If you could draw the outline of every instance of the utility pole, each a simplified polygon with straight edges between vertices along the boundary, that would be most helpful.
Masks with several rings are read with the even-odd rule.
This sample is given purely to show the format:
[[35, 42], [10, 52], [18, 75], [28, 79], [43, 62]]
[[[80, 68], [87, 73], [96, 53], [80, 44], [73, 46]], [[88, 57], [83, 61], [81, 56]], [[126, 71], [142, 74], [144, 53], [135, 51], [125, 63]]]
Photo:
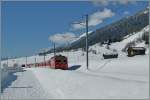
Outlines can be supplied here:
[[45, 56], [46, 54], [44, 52], [44, 66], [46, 66]]
[[89, 59], [88, 54], [88, 13], [86, 16], [86, 60], [87, 70], [89, 66], [89, 61], [88, 57]]
[[[78, 22], [73, 24], [77, 24], [84, 25], [86, 28], [86, 62], [87, 70], [89, 66], [89, 62], [88, 51], [88, 14], [85, 15], [86, 19], [86, 23], [84, 24], [81, 23], [83, 22]], [[86, 25], [85, 26], [85, 24], [86, 24]]]
[[8, 56], [7, 59], [7, 68], [9, 66], [8, 63]]
[[56, 56], [55, 46], [55, 42], [54, 45], [54, 56]]
[[36, 66], [36, 57], [35, 59], [35, 68]]
[[26, 67], [27, 65], [27, 55], [26, 57]]
[[67, 41], [68, 50], [67, 51], [67, 57], [69, 57], [69, 52], [68, 52], [70, 47], [69, 46], [69, 41]]

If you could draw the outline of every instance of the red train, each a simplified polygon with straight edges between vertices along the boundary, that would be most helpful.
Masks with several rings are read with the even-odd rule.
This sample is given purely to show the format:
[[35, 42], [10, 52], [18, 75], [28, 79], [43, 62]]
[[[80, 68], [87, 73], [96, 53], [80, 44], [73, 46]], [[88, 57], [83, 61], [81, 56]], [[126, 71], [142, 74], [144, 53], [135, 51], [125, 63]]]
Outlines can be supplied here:
[[67, 70], [68, 68], [68, 62], [67, 57], [61, 55], [57, 55], [53, 57], [49, 60], [44, 63], [44, 62], [33, 64], [27, 64], [27, 67], [35, 66], [38, 67], [49, 67], [55, 69], [60, 69]]

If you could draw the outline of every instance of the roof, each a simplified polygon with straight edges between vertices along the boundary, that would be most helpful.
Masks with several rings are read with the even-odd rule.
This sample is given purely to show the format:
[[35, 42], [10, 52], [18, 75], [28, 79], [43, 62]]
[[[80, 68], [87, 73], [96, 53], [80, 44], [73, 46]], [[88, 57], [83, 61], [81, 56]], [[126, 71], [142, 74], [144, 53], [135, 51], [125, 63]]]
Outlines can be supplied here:
[[145, 50], [145, 48], [143, 47], [130, 47], [127, 49], [131, 48], [135, 50]]
[[66, 57], [61, 55], [57, 55], [55, 56], [54, 56], [50, 59], [57, 58], [68, 58]]

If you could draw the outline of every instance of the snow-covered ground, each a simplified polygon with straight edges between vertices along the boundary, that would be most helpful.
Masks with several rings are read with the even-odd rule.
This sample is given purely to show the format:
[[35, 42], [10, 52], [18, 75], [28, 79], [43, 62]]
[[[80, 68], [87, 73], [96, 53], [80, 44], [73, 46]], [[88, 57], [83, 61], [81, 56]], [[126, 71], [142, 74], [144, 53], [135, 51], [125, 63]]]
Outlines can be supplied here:
[[[110, 60], [103, 62], [100, 66], [99, 63], [95, 63], [92, 67], [91, 65], [89, 70], [83, 70], [79, 69], [74, 71], [74, 70], [65, 71], [61, 70], [54, 70], [47, 68], [33, 68], [29, 69], [32, 70], [46, 91], [48, 91], [50, 95], [50, 98], [60, 99], [61, 98], [68, 99], [72, 98], [76, 99], [91, 98], [99, 99], [97, 98], [106, 99], [110, 99], [115, 98], [113, 99], [122, 98], [126, 99], [129, 98], [140, 99], [144, 99], [148, 98], [149, 94], [149, 74], [148, 55], [146, 56], [139, 56], [129, 59], [125, 58], [121, 60], [118, 59], [114, 60]], [[87, 67], [82, 65], [81, 67]], [[142, 62], [137, 62], [137, 61], [141, 61]], [[96, 66], [96, 68], [93, 67]]]
[[35, 78], [32, 72], [33, 71], [27, 70], [23, 70], [25, 71], [13, 73], [9, 78], [11, 78], [11, 80], [14, 79], [12, 83], [12, 84], [7, 87], [6, 86], [2, 94], [1, 95], [1, 99], [11, 99], [9, 100], [16, 99], [20, 99], [18, 100], [25, 99], [47, 99], [47, 94], [44, 90], [43, 87], [42, 87], [37, 79], [38, 78]]
[[[149, 25], [140, 31], [129, 36], [126, 36], [124, 40], [120, 42], [112, 43], [110, 46], [110, 50], [106, 49], [106, 45], [99, 46], [101, 45], [97, 44], [89, 47], [89, 49], [96, 51], [96, 54], [89, 52], [89, 68], [87, 71], [86, 64], [86, 57], [85, 52], [80, 49], [76, 51], [62, 52], [56, 54], [61, 54], [68, 57], [69, 70], [56, 70], [48, 68], [35, 68], [33, 65], [32, 68], [25, 68], [26, 71], [12, 72], [14, 73], [10, 74], [18, 77], [14, 80], [10, 82], [12, 83], [6, 88], [2, 94], [2, 98], [21, 98], [19, 97], [28, 98], [43, 98], [43, 97], [51, 99], [52, 98], [77, 99], [82, 98], [86, 99], [90, 98], [111, 99], [109, 98], [120, 99], [125, 99], [129, 98], [140, 99], [145, 99], [149, 97], [149, 49], [148, 45], [145, 45], [144, 41], [138, 41], [142, 36], [143, 32], [149, 31]], [[132, 57], [127, 57], [126, 53], [122, 51], [126, 45], [131, 42], [135, 42], [134, 46], [140, 46], [146, 48], [146, 55], [140, 55]], [[22, 57], [20, 58], [7, 60], [10, 68], [14, 66], [15, 63], [19, 66], [26, 63], [26, 57]], [[115, 49], [119, 54], [118, 58], [112, 59], [103, 59], [102, 53], [109, 52]], [[34, 56], [27, 57], [27, 63], [35, 63], [35, 58], [37, 62], [43, 62], [45, 57], [36, 55]], [[11, 77], [6, 69], [3, 65], [7, 64], [7, 61], [2, 61], [1, 63], [2, 69], [5, 69], [7, 73], [6, 79], [9, 79]], [[53, 56], [53, 54], [49, 54], [46, 57], [46, 61]], [[23, 88], [10, 88], [12, 87], [25, 87]], [[33, 87], [28, 89], [28, 86]], [[21, 95], [17, 95], [17, 93], [20, 94]]]
[[[109, 98], [115, 98], [113, 99], [122, 98], [126, 98], [143, 99], [148, 98], [149, 94], [149, 74], [148, 55], [144, 55], [146, 56], [136, 56], [132, 58], [116, 59], [106, 60], [99, 62], [90, 62], [94, 65], [89, 67], [89, 70], [85, 70], [86, 66], [83, 64], [79, 69], [75, 70], [74, 70], [70, 68], [70, 70], [57, 70], [46, 68], [27, 68], [25, 72], [18, 72], [14, 74], [18, 76], [18, 77], [9, 87], [4, 90], [4, 95], [3, 93], [2, 98], [44, 98], [42, 97], [49, 98], [58, 99], [62, 98], [66, 99], [75, 98], [73, 99], [90, 98], [102, 98], [100, 99]], [[11, 88], [13, 87], [21, 87], [19, 88]], [[78, 63], [82, 64], [82, 61]], [[30, 75], [33, 73], [35, 75]], [[28, 88], [29, 86], [33, 88]], [[74, 66], [78, 67], [78, 65]], [[136, 62], [139, 61], [141, 62]], [[19, 91], [19, 96], [18, 94]]]
[[32, 72], [33, 71], [27, 70], [26, 69], [12, 74], [11, 74], [6, 81], [7, 82], [3, 87], [2, 89], [4, 89], [1, 95], [1, 99], [11, 99], [9, 100], [16, 99], [20, 100], [23, 99], [47, 99], [47, 94], [44, 90], [42, 86], [41, 86], [39, 82], [34, 76]]

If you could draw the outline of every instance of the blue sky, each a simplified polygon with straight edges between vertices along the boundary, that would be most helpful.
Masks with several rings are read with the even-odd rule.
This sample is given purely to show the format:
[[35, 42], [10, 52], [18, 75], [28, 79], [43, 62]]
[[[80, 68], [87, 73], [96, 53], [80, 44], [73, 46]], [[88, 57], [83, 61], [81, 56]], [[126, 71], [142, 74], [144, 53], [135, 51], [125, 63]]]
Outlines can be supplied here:
[[4, 1], [6, 2], [2, 2], [2, 55], [3, 57], [8, 56], [19, 56], [32, 55], [39, 51], [39, 50], [43, 48], [47, 48], [52, 46], [52, 43], [48, 40], [49, 36], [51, 36], [57, 34], [62, 34], [66, 32], [71, 32], [76, 35], [79, 35], [85, 31], [84, 28], [78, 30], [74, 29], [72, 30], [71, 22], [78, 21], [82, 20], [82, 16], [86, 14], [93, 15], [97, 12], [104, 12], [104, 8], [106, 11], [106, 9], [112, 12], [112, 16], [103, 16], [109, 18], [105, 18], [99, 19], [100, 23], [92, 26], [91, 25], [90, 30], [94, 30], [118, 20], [126, 16], [130, 16], [139, 11], [147, 7], [148, 6], [148, 2], [144, 1], [140, 1], [132, 3], [112, 3], [114, 2], [108, 3], [101, 3], [86, 1], [82, 1], [55, 2], [49, 1], [45, 2], [39, 1], [41, 2], [33, 1], [35, 2], [28, 1], [24, 2], [14, 1], [13, 2], [9, 1]]

